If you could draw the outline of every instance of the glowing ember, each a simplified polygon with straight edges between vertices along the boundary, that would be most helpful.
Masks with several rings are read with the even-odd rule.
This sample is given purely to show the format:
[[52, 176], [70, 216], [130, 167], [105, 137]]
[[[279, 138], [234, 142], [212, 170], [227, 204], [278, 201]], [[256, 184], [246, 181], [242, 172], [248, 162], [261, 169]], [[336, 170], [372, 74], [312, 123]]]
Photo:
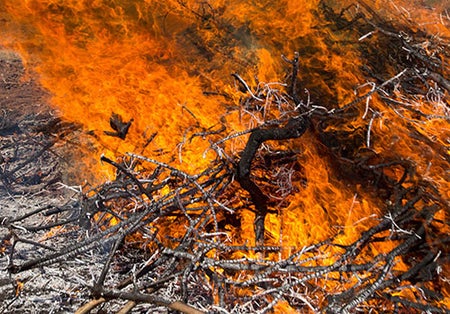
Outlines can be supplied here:
[[[111, 157], [133, 152], [172, 164], [191, 174], [206, 169], [217, 156], [210, 143], [219, 139], [222, 126], [230, 134], [259, 126], [268, 120], [283, 118], [293, 100], [279, 99], [286, 73], [292, 66], [281, 57], [291, 58], [295, 51], [299, 53], [298, 96], [309, 110], [330, 113], [349, 108], [350, 120], [315, 119], [311, 128], [301, 139], [267, 144], [264, 152], [289, 151], [297, 154], [294, 162], [286, 163], [264, 180], [276, 183], [278, 190], [272, 191], [271, 210], [265, 219], [266, 245], [283, 246], [280, 256], [286, 258], [293, 250], [334, 237], [335, 244], [346, 245], [354, 242], [386, 213], [388, 197], [382, 196], [383, 186], [395, 181], [406, 188], [418, 181], [430, 182], [444, 203], [450, 201], [449, 148], [450, 137], [448, 95], [448, 54], [442, 52], [450, 37], [450, 19], [444, 2], [429, 1], [433, 8], [401, 1], [377, 1], [369, 6], [363, 2], [339, 1], [280, 1], [276, 5], [271, 1], [166, 1], [127, 0], [107, 1], [40, 0], [28, 1], [0, 0], [0, 17], [4, 25], [0, 44], [19, 51], [27, 66], [39, 74], [42, 85], [51, 92], [53, 105], [60, 110], [65, 119], [82, 124], [93, 147], [82, 158], [102, 182], [107, 175], [107, 168], [95, 163], [102, 152]], [[389, 61], [390, 51], [374, 51], [396, 43], [413, 41], [390, 33], [390, 25], [378, 25], [380, 17], [400, 29], [408, 27], [429, 40], [411, 48], [411, 54], [417, 50], [435, 63], [436, 71], [426, 74], [436, 84], [425, 91], [395, 84], [407, 71], [422, 70], [401, 68]], [[239, 226], [228, 223], [224, 227], [234, 244], [254, 243], [254, 212], [245, 209], [240, 213]], [[374, 177], [358, 178], [358, 165], [336, 166], [336, 159], [353, 161], [356, 157], [369, 162]], [[223, 144], [224, 153], [234, 157], [244, 148], [247, 137], [239, 137]], [[371, 246], [364, 254], [369, 258], [391, 250], [396, 246], [396, 239]], [[170, 229], [173, 237], [183, 232], [183, 224], [168, 218], [163, 228]], [[323, 265], [333, 264], [338, 249], [334, 247], [324, 254]], [[262, 168], [262, 153], [254, 170], [257, 176], [268, 175]], [[396, 257], [394, 270], [407, 270], [406, 261]], [[441, 208], [434, 218], [448, 222], [448, 213]], [[275, 306], [282, 313], [292, 308], [285, 300]], [[247, 195], [230, 195], [230, 203], [240, 203]], [[343, 282], [327, 283], [329, 291], [338, 291]], [[267, 106], [255, 113], [246, 107], [255, 103]], [[251, 252], [235, 252], [233, 258], [256, 256]], [[366, 29], [358, 29], [361, 17], [367, 18]], [[391, 94], [376, 93], [385, 87], [390, 88]], [[346, 278], [346, 284], [356, 284], [356, 278]], [[359, 97], [365, 98], [357, 107], [353, 101]], [[372, 81], [366, 79], [381, 73], [382, 77]], [[116, 225], [119, 221], [111, 217], [110, 225]], [[131, 204], [124, 204], [124, 209], [133, 210]], [[405, 173], [411, 174], [411, 180], [404, 180]], [[242, 103], [250, 95], [251, 102]], [[287, 107], [268, 109], [276, 105]], [[377, 164], [382, 158], [385, 165]], [[378, 181], [382, 176], [387, 182]]]

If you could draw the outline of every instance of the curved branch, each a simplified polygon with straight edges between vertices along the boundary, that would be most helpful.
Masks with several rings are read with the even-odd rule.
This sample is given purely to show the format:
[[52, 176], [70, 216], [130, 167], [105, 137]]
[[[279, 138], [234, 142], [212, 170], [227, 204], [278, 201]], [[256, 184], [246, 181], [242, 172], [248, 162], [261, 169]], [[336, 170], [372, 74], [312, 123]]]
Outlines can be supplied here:
[[256, 209], [255, 223], [255, 236], [257, 245], [263, 245], [264, 241], [264, 220], [267, 213], [267, 204], [268, 198], [254, 182], [250, 178], [251, 164], [257, 151], [262, 143], [268, 140], [282, 140], [296, 138], [300, 137], [307, 129], [310, 123], [308, 118], [304, 117], [295, 117], [290, 119], [284, 127], [268, 129], [255, 129], [251, 134], [245, 147], [240, 160], [237, 166], [236, 178], [242, 188], [249, 192]]

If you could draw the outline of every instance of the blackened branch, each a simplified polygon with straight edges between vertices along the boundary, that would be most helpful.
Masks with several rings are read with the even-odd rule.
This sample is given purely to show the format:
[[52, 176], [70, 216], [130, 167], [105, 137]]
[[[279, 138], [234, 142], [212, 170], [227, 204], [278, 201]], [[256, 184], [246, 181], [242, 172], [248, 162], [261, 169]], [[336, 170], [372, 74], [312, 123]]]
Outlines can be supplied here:
[[299, 105], [301, 102], [297, 95], [297, 78], [299, 67], [299, 54], [298, 52], [294, 52], [294, 58], [291, 60], [284, 56], [282, 56], [283, 60], [287, 62], [292, 65], [292, 72], [291, 83], [289, 89], [289, 94], [293, 99], [296, 105]]
[[267, 204], [268, 198], [254, 182], [250, 179], [251, 164], [257, 151], [262, 143], [269, 140], [285, 140], [300, 137], [307, 129], [309, 125], [309, 119], [301, 117], [296, 117], [290, 119], [284, 127], [268, 129], [256, 129], [252, 132], [241, 156], [241, 158], [237, 166], [236, 178], [242, 188], [249, 192], [256, 209], [256, 214], [254, 223], [256, 243], [258, 245], [263, 245], [264, 241], [264, 220], [267, 213]]
[[123, 140], [125, 139], [129, 129], [133, 121], [133, 119], [127, 122], [124, 122], [122, 117], [118, 114], [114, 113], [112, 113], [110, 119], [110, 125], [114, 132], [108, 131], [104, 131], [105, 134], [111, 136], [117, 137]]

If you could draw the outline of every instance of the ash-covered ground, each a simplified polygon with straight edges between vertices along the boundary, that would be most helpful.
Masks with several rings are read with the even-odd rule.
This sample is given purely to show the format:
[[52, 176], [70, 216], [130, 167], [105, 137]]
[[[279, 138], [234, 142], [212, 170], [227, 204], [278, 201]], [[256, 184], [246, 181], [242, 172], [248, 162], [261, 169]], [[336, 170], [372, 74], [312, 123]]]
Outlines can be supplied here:
[[[80, 194], [74, 180], [75, 174], [70, 166], [74, 150], [65, 138], [69, 130], [76, 131], [77, 127], [61, 120], [53, 108], [49, 105], [49, 95], [39, 85], [32, 74], [26, 72], [19, 56], [10, 51], [0, 49], [0, 239], [0, 313], [69, 313], [88, 300], [87, 282], [81, 277], [80, 269], [95, 271], [102, 257], [92, 256], [89, 268], [81, 260], [24, 272], [10, 276], [7, 269], [10, 264], [9, 247], [17, 238], [26, 237], [27, 231], [20, 226], [38, 226], [49, 222], [44, 213], [31, 216], [17, 224], [12, 223], [7, 226], [6, 221], [10, 221], [43, 208], [49, 210], [66, 206], [75, 208]], [[18, 243], [13, 263], [19, 263], [28, 259], [34, 252], [34, 247], [25, 243]], [[35, 240], [55, 248], [62, 244], [59, 239], [52, 240], [44, 229]], [[72, 240], [76, 242], [76, 234], [72, 234]], [[70, 215], [70, 210], [63, 214]]]

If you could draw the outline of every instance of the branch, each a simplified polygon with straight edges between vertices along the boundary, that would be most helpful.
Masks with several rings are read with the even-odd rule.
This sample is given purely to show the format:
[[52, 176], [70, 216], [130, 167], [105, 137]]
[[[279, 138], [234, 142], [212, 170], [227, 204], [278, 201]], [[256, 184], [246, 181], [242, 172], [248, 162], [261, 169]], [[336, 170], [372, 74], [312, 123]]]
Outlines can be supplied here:
[[296, 138], [300, 137], [307, 129], [309, 125], [309, 120], [306, 118], [300, 117], [290, 118], [285, 127], [268, 129], [255, 129], [251, 134], [245, 147], [240, 160], [237, 166], [236, 179], [238, 181], [242, 188], [249, 192], [256, 209], [256, 214], [254, 222], [255, 226], [255, 236], [257, 245], [263, 245], [264, 241], [264, 220], [267, 213], [267, 204], [268, 198], [254, 182], [250, 178], [251, 164], [257, 151], [262, 143], [269, 140], [282, 140]]

